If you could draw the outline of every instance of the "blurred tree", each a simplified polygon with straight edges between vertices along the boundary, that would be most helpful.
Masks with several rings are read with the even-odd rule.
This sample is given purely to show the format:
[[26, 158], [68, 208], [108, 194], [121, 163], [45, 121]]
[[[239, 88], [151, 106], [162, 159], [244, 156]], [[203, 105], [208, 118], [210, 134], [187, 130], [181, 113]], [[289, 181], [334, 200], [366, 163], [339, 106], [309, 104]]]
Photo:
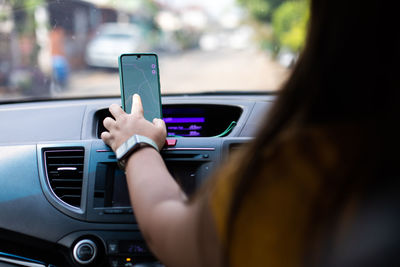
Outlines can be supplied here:
[[44, 95], [49, 93], [49, 80], [40, 69], [38, 65], [38, 57], [39, 47], [36, 38], [37, 22], [35, 15], [39, 7], [45, 5], [47, 0], [4, 0], [5, 4], [10, 7], [10, 12], [9, 17], [11, 17], [14, 26], [10, 35], [10, 50], [11, 55], [8, 86], [14, 91], [25, 95]]
[[[263, 48], [267, 48], [272, 51], [275, 56], [283, 46], [284, 47], [296, 53], [302, 48], [305, 38], [309, 11], [308, 8], [309, 0], [236, 0], [248, 10], [251, 17], [254, 20], [253, 24], [258, 24], [258, 31], [259, 36], [257, 38], [260, 42]], [[272, 25], [272, 34], [270, 34], [266, 28], [271, 28]]]
[[[17, 37], [21, 56], [19, 61], [29, 61], [27, 62], [20, 62], [16, 64], [35, 64], [37, 61], [38, 47], [36, 43], [35, 36], [36, 25], [35, 14], [37, 7], [45, 3], [45, 0], [27, 0], [23, 1], [19, 0], [6, 0], [12, 9], [12, 14], [14, 22], [14, 32]], [[24, 51], [25, 51], [29, 58], [26, 58], [27, 55], [22, 55]], [[12, 49], [16, 49], [15, 47]]]
[[25, 1], [17, 0], [5, 0], [9, 2], [12, 7], [13, 11], [14, 21], [15, 19], [16, 30], [19, 34], [28, 35], [33, 35], [35, 31], [35, 21], [34, 14], [37, 7], [45, 2], [45, 0], [23, 0]]
[[274, 34], [280, 47], [284, 46], [288, 48], [293, 52], [298, 52], [303, 46], [305, 39], [307, 22], [309, 16], [308, 1], [288, 1], [280, 5], [275, 11], [273, 15], [272, 21], [272, 25], [274, 30]]
[[238, 0], [239, 3], [248, 9], [251, 15], [256, 19], [262, 21], [267, 22], [271, 21], [274, 10], [280, 5], [286, 1], [284, 0]]

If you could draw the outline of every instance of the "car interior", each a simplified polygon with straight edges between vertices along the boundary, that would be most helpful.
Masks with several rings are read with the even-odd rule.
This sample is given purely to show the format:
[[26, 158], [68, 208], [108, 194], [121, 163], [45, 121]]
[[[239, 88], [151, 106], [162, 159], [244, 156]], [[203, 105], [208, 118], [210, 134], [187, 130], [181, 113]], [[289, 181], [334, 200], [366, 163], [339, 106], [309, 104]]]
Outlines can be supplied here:
[[[106, 131], [103, 122], [106, 117], [110, 117], [109, 106], [114, 103], [122, 106], [118, 70], [118, 55], [125, 53], [146, 52], [157, 53], [160, 63], [162, 116], [167, 126], [167, 141], [160, 152], [170, 173], [189, 197], [209, 178], [216, 169], [255, 137], [279, 93], [279, 89], [289, 75], [301, 51], [305, 38], [309, 1], [253, 0], [173, 0], [110, 1], [104, 0], [44, 0], [24, 1], [2, 0], [0, 7], [0, 266], [65, 267], [99, 266], [104, 267], [135, 266], [164, 266], [148, 248], [135, 219], [134, 210], [130, 202], [124, 171], [119, 168], [115, 153], [100, 138], [102, 132]], [[373, 186], [356, 214], [354, 224], [348, 226], [346, 235], [325, 254], [321, 255], [321, 266], [397, 266], [399, 242], [399, 205], [398, 182], [383, 175], [382, 182]]]
[[[105, 117], [110, 115], [108, 109], [109, 104], [121, 102], [119, 97], [111, 98], [55, 100], [3, 104], [0, 108], [1, 123], [8, 126], [3, 128], [0, 148], [1, 198], [0, 208], [2, 212], [0, 240], [1, 248], [0, 261], [9, 258], [11, 262], [35, 262], [29, 258], [63, 267], [66, 262], [71, 265], [116, 266], [131, 262], [158, 262], [146, 246], [134, 217], [128, 194], [124, 173], [118, 168], [115, 153], [98, 137], [104, 129], [102, 123]], [[166, 123], [168, 129], [178, 127], [187, 129], [191, 125], [196, 125], [197, 137], [168, 137], [161, 153], [170, 172], [189, 196], [208, 177], [212, 170], [253, 137], [261, 120], [276, 96], [265, 94], [244, 94], [199, 95], [186, 96], [162, 96], [163, 118], [172, 118]], [[222, 137], [217, 136], [226, 130], [232, 122], [236, 122], [236, 126]]]

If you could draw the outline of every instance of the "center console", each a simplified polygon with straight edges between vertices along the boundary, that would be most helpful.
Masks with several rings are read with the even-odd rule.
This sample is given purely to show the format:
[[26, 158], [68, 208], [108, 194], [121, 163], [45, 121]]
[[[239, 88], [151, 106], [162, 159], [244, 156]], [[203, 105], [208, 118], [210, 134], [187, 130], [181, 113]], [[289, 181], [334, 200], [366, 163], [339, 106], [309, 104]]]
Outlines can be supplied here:
[[[147, 247], [139, 231], [131, 204], [124, 171], [118, 168], [115, 153], [100, 140], [90, 140], [79, 143], [47, 144], [37, 146], [39, 161], [44, 163], [41, 173], [41, 184], [46, 197], [53, 206], [68, 216], [90, 224], [94, 228], [107, 228], [102, 230], [86, 230], [81, 232], [77, 231], [67, 235], [58, 242], [69, 248], [75, 263], [86, 266], [100, 266], [99, 259], [110, 264], [105, 266], [129, 266], [139, 262], [157, 262], [155, 258]], [[221, 157], [221, 138], [207, 139], [197, 138], [197, 142], [189, 141], [185, 137], [175, 139], [169, 139], [168, 145], [160, 152], [168, 169], [186, 194], [190, 196], [209, 174]]]
[[[87, 220], [91, 222], [114, 223], [135, 223], [135, 219], [131, 205], [124, 172], [118, 168], [116, 163], [115, 154], [112, 152], [100, 142], [95, 142], [92, 146], [90, 158], [89, 182], [88, 187]], [[177, 147], [174, 145], [170, 145], [161, 152], [167, 166], [172, 175], [177, 181], [188, 195], [192, 194], [196, 188], [211, 171], [213, 164], [218, 158], [215, 150], [215, 146], [188, 148]], [[141, 237], [139, 232], [134, 233], [128, 238], [127, 234], [115, 233], [103, 233], [101, 237], [105, 243], [106, 253], [107, 254], [112, 266], [129, 266], [129, 261], [148, 261], [155, 260]], [[169, 144], [175, 144], [182, 140], [175, 140]]]
[[[81, 266], [132, 266], [136, 263], [147, 262], [157, 265], [157, 261], [146, 245], [135, 219], [134, 210], [131, 204], [124, 171], [118, 168], [115, 154], [99, 137], [104, 128], [101, 123], [109, 114], [108, 110], [102, 109], [94, 113], [93, 125], [91, 134], [92, 138], [75, 142], [37, 144], [37, 156], [40, 167], [39, 176], [44, 195], [51, 204], [62, 214], [74, 219], [72, 227], [62, 232], [66, 233], [57, 243], [69, 249], [72, 265]], [[166, 146], [162, 149], [161, 154], [168, 170], [187, 195], [192, 195], [199, 186], [211, 173], [214, 167], [240, 143], [248, 142], [248, 138], [217, 138], [229, 134], [235, 135], [241, 130], [237, 127], [231, 131], [230, 127], [240, 123], [239, 118], [243, 109], [237, 106], [207, 105], [167, 105], [162, 107], [169, 137]]]
[[[86, 215], [86, 220], [92, 222], [132, 223], [135, 222], [131, 205], [124, 172], [118, 168], [115, 155], [111, 150], [100, 141], [92, 144], [90, 156], [90, 162], [88, 182], [88, 195]], [[161, 152], [167, 167], [172, 175], [181, 186], [184, 191], [189, 195], [193, 193], [195, 189], [211, 171], [213, 164], [217, 159], [215, 146], [191, 148], [179, 148], [174, 145], [169, 145]], [[169, 139], [175, 144], [181, 140]]]

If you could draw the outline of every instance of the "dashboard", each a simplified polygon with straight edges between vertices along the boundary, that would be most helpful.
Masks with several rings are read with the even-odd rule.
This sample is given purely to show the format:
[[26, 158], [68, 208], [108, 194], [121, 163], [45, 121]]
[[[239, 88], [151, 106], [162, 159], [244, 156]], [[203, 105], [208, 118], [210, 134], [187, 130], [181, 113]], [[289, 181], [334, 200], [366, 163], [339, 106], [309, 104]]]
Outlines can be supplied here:
[[[161, 266], [146, 246], [134, 217], [127, 190], [124, 173], [117, 167], [115, 155], [99, 137], [104, 128], [101, 123], [108, 114], [108, 105], [121, 102], [119, 98], [90, 98], [2, 104], [0, 108], [0, 196], [0, 266], [49, 266], [135, 266]], [[162, 97], [163, 115], [169, 136], [166, 145], [161, 152], [168, 169], [187, 194], [191, 195], [212, 172], [222, 162], [235, 150], [253, 138], [274, 100], [275, 95], [257, 94], [228, 94], [224, 95], [187, 95]]]

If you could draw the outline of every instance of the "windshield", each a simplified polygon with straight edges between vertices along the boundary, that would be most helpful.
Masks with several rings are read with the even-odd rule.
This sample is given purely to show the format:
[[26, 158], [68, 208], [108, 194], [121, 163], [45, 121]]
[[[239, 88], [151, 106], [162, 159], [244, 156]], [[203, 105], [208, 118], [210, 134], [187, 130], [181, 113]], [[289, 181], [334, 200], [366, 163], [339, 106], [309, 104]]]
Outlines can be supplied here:
[[158, 53], [159, 61], [161, 90], [162, 94], [181, 94], [234, 91], [251, 92], [276, 91], [288, 75], [303, 45], [308, 11], [307, 0], [288, 1], [278, 0], [76, 0], [0, 0], [0, 102], [12, 99], [89, 97], [104, 96], [119, 96], [118, 56], [123, 53], [151, 52]]

